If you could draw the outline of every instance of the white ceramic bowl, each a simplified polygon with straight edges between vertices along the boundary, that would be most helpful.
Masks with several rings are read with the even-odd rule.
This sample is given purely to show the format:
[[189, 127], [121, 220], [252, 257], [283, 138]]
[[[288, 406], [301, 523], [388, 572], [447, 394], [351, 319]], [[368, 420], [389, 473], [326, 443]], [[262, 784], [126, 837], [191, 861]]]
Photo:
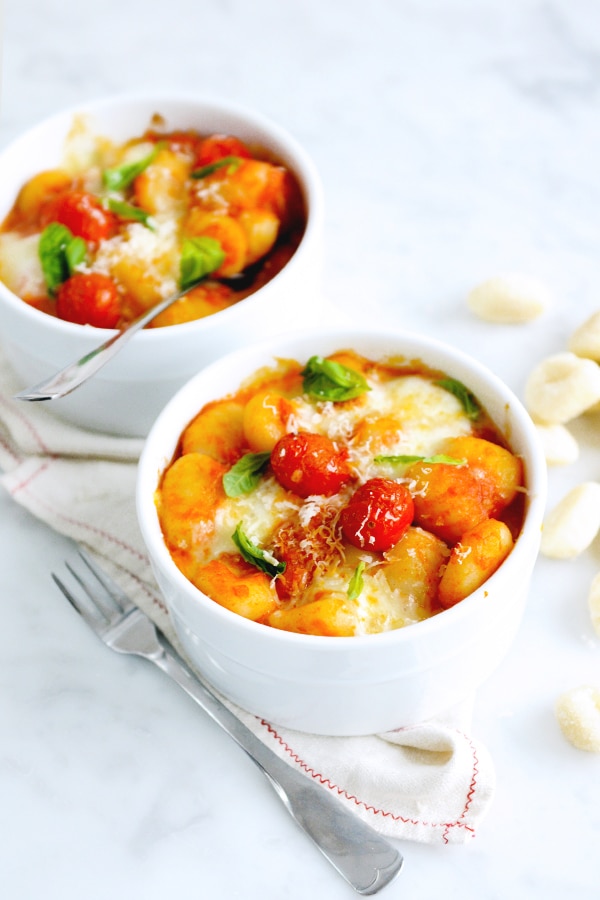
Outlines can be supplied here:
[[[530, 417], [510, 390], [482, 365], [458, 351], [425, 337], [400, 332], [347, 329], [276, 338], [228, 355], [196, 376], [175, 396], [159, 416], [145, 444], [139, 468], [137, 504], [140, 525], [158, 583], [166, 599], [176, 631], [192, 664], [222, 693], [243, 708], [277, 724], [303, 731], [334, 735], [375, 733], [418, 722], [445, 711], [472, 693], [498, 665], [509, 648], [522, 617], [532, 568], [538, 552], [546, 488], [546, 465]], [[515, 452], [523, 456], [527, 491], [524, 527], [510, 555], [485, 585], [460, 603], [430, 619], [394, 631], [357, 637], [323, 637], [288, 633], [247, 620], [213, 602], [192, 585], [175, 566], [164, 543], [153, 498], [161, 473], [172, 459], [181, 431], [204, 403], [234, 391], [245, 377], [277, 356], [306, 361], [312, 354], [325, 354], [347, 347], [374, 359], [395, 355], [419, 360], [465, 383], [485, 406]]]
[[[308, 217], [305, 233], [293, 258], [270, 282], [235, 306], [195, 322], [138, 332], [124, 350], [87, 384], [65, 398], [46, 402], [46, 408], [68, 421], [90, 429], [131, 436], [145, 436], [159, 411], [176, 390], [203, 366], [228, 351], [257, 339], [316, 321], [321, 311], [320, 281], [322, 256], [323, 202], [321, 182], [312, 160], [291, 135], [261, 115], [232, 105], [187, 96], [147, 95], [114, 96], [61, 112], [28, 131], [0, 154], [0, 220], [4, 219], [24, 181], [39, 171], [60, 165], [64, 142], [76, 114], [85, 113], [95, 131], [119, 142], [143, 132], [156, 111], [163, 116], [169, 129], [194, 128], [206, 133], [223, 131], [263, 146], [294, 172], [302, 188]], [[113, 332], [63, 321], [34, 310], [0, 283], [0, 342], [24, 389], [33, 385], [100, 345]]]

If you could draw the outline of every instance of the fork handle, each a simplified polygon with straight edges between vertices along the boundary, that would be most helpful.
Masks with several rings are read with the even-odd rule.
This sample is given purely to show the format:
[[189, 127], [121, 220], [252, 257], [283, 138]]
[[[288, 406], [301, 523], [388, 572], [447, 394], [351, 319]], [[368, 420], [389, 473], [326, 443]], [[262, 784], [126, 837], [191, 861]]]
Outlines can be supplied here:
[[403, 857], [393, 845], [353, 813], [345, 809], [341, 802], [281, 759], [271, 750], [233, 713], [221, 701], [174, 653], [165, 647], [163, 655], [152, 657], [153, 662], [180, 685], [186, 693], [226, 731], [259, 767], [293, 818], [347, 882], [361, 895], [374, 895], [398, 874], [403, 864]]

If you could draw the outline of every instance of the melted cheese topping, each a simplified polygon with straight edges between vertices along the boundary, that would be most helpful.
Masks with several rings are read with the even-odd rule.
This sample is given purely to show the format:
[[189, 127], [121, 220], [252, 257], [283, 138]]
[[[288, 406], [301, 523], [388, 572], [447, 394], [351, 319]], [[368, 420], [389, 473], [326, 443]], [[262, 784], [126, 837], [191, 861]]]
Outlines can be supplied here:
[[[287, 491], [272, 476], [262, 479], [252, 492], [223, 501], [216, 513], [215, 529], [207, 555], [213, 558], [220, 554], [238, 552], [231, 536], [240, 522], [249, 540], [261, 547], [268, 547], [278, 527], [289, 520], [298, 523], [303, 535], [297, 547], [316, 573], [302, 597], [293, 601], [305, 605], [325, 596], [336, 597], [348, 608], [355, 622], [354, 634], [370, 634], [401, 627], [424, 618], [423, 610], [409, 591], [402, 593], [390, 586], [381, 567], [381, 561], [371, 558], [363, 574], [363, 587], [356, 600], [348, 601], [348, 587], [357, 563], [356, 559], [347, 559], [335, 514], [346, 505], [357, 484], [345, 488], [333, 497], [313, 496], [303, 500]], [[310, 431], [325, 435], [348, 449], [350, 464], [360, 484], [373, 477], [391, 474], [387, 465], [373, 461], [378, 454], [433, 456], [448, 437], [472, 433], [472, 426], [458, 399], [428, 378], [409, 374], [380, 382], [372, 381], [370, 391], [351, 403], [314, 402], [305, 396], [293, 398], [294, 411], [287, 424], [291, 431]], [[380, 439], [376, 426], [390, 416], [400, 427]], [[320, 522], [316, 530], [311, 526], [325, 509], [335, 516], [326, 526]]]
[[[268, 561], [285, 562], [285, 570], [270, 580], [271, 602], [261, 594], [261, 623], [303, 633], [334, 635], [370, 634], [403, 627], [441, 611], [436, 596], [453, 546], [415, 521], [385, 553], [358, 549], [345, 539], [339, 518], [358, 487], [373, 478], [383, 478], [406, 484], [414, 498], [428, 496], [426, 484], [417, 484], [403, 461], [391, 462], [379, 457], [431, 457], [442, 453], [449, 438], [494, 434], [494, 426], [483, 409], [478, 426], [469, 417], [458, 398], [438, 383], [440, 375], [414, 366], [409, 370], [375, 363], [365, 368], [369, 390], [352, 400], [341, 402], [320, 402], [302, 393], [299, 364], [291, 361], [270, 371], [262, 370], [243, 383], [238, 394], [215, 402], [252, 411], [251, 420], [243, 425], [240, 441], [251, 441], [245, 429], [263, 421], [267, 431], [278, 421], [284, 433], [312, 432], [326, 437], [345, 455], [352, 477], [332, 496], [315, 495], [303, 498], [282, 486], [269, 466], [252, 489], [236, 497], [223, 496], [213, 513], [211, 534], [205, 531], [193, 547], [192, 580], [194, 565], [204, 571], [213, 563], [239, 557], [240, 550], [233, 536], [239, 526], [247, 539]], [[215, 579], [202, 579], [202, 589], [216, 601], [236, 610], [232, 595], [239, 582], [230, 580], [228, 589]], [[273, 398], [285, 398], [284, 413], [277, 402], [249, 406], [252, 399], [268, 390]], [[465, 484], [464, 480], [453, 482], [452, 465], [445, 464], [444, 485]], [[251, 452], [244, 442], [238, 447], [238, 459]], [[435, 461], [420, 468], [421, 473], [435, 470]], [[216, 447], [214, 417], [210, 421], [212, 442]], [[455, 495], [446, 505], [452, 510], [460, 500]], [[241, 592], [253, 590], [249, 583], [240, 586]], [[194, 423], [196, 438], [198, 433], [200, 412]], [[225, 416], [220, 427], [229, 429]], [[183, 485], [182, 496], [186, 496], [188, 485]], [[455, 559], [461, 559], [459, 544]]]

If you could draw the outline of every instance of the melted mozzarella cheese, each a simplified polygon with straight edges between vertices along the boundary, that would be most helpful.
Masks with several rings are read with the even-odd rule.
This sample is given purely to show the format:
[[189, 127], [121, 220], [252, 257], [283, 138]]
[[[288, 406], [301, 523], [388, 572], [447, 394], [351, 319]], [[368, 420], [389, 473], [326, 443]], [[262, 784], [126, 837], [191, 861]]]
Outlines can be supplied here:
[[0, 234], [0, 279], [11, 291], [19, 296], [28, 296], [33, 297], [46, 295], [46, 286], [38, 254], [39, 234], [24, 236], [11, 232]]
[[139, 223], [132, 223], [116, 236], [101, 242], [96, 256], [89, 270], [109, 275], [120, 262], [139, 268], [156, 282], [160, 296], [166, 297], [176, 292], [179, 257], [177, 223], [170, 217], [161, 219], [154, 217], [154, 226], [152, 230]]
[[241, 523], [245, 533], [252, 542], [260, 546], [269, 540], [274, 529], [281, 523], [297, 512], [301, 502], [300, 498], [295, 499], [273, 478], [266, 478], [261, 481], [255, 490], [250, 493], [227, 499], [220, 505], [215, 518], [215, 530], [210, 550], [212, 556], [225, 552], [238, 552], [231, 537], [237, 526]]

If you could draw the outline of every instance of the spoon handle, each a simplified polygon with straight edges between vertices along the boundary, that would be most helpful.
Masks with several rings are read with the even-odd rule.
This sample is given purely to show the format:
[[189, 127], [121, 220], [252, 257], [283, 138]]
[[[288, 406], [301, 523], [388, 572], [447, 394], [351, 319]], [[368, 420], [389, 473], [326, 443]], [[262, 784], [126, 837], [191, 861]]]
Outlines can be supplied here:
[[136, 332], [143, 328], [158, 315], [187, 293], [194, 284], [162, 300], [109, 338], [102, 344], [85, 355], [77, 361], [67, 366], [50, 377], [33, 386], [14, 395], [14, 399], [33, 401], [58, 399], [68, 394], [84, 383], [117, 354], [124, 344], [130, 340]]

